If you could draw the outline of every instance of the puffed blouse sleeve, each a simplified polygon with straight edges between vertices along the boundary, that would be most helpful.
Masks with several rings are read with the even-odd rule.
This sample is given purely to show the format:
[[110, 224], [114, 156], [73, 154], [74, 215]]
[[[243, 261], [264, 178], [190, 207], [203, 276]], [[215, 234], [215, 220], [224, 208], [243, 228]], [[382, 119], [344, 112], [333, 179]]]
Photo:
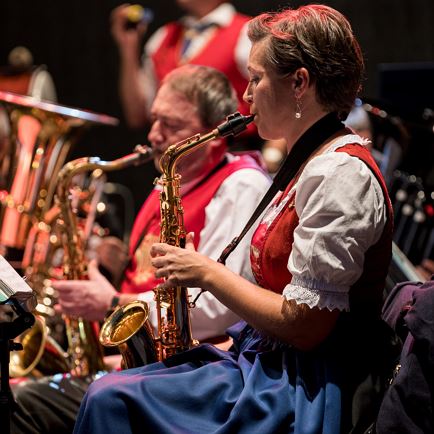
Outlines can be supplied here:
[[306, 166], [296, 185], [295, 208], [300, 221], [294, 232], [294, 243], [288, 262], [288, 269], [292, 275], [292, 281], [284, 288], [283, 296], [290, 300], [294, 300], [299, 304], [304, 303], [311, 307], [345, 310], [349, 310], [349, 289], [361, 275], [364, 263], [364, 255], [368, 248], [380, 239], [386, 219], [386, 211], [384, 197], [379, 183], [367, 165], [359, 159], [342, 152], [330, 152], [313, 158]]

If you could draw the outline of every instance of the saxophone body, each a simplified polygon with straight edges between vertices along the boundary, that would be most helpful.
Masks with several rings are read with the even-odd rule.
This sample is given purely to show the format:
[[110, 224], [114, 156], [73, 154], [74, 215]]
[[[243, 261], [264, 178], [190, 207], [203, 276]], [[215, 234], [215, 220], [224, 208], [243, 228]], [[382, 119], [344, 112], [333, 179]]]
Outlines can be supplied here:
[[[104, 346], [118, 346], [123, 358], [123, 367], [130, 368], [164, 360], [169, 357], [198, 345], [198, 341], [192, 337], [190, 314], [191, 302], [190, 304], [187, 288], [180, 286], [166, 288], [158, 287], [154, 289], [157, 313], [157, 335], [153, 334], [151, 329], [144, 333], [142, 329], [145, 323], [149, 330], [149, 321], [145, 320], [148, 309], [146, 303], [137, 301], [117, 308], [107, 319], [101, 328], [100, 341]], [[236, 113], [227, 117], [227, 121], [205, 135], [197, 134], [175, 144], [169, 146], [160, 159], [160, 167], [162, 176], [155, 181], [161, 186], [160, 201], [160, 241], [181, 248], [185, 247], [186, 232], [184, 227], [183, 210], [180, 194], [180, 183], [181, 177], [176, 171], [177, 162], [182, 158], [191, 153], [208, 142], [217, 138], [236, 134], [244, 130], [248, 124], [253, 120], [253, 116], [244, 116]]]
[[[79, 233], [75, 213], [70, 205], [69, 190], [72, 180], [75, 175], [93, 170], [100, 170], [104, 172], [118, 170], [147, 161], [151, 158], [151, 151], [148, 147], [138, 146], [134, 153], [120, 158], [111, 162], [106, 162], [94, 157], [86, 157], [67, 163], [59, 173], [56, 200], [61, 212], [60, 231], [65, 254], [63, 270], [64, 277], [68, 280], [81, 280], [87, 278], [86, 263], [82, 238]], [[104, 368], [102, 348], [97, 338], [98, 333], [96, 324], [83, 319], [64, 316], [68, 344], [68, 348], [72, 369], [77, 375], [81, 376], [93, 374]]]
[[[28, 260], [33, 268], [30, 277], [37, 275], [44, 290], [38, 293], [38, 306], [46, 307], [42, 299], [50, 298], [49, 306], [55, 305], [56, 297], [54, 293], [47, 293], [44, 281], [52, 277], [49, 272], [47, 275], [41, 267], [53, 256], [52, 250], [60, 248], [63, 252], [62, 274], [66, 280], [82, 280], [87, 278], [87, 271], [85, 255], [85, 237], [78, 224], [76, 210], [70, 197], [74, 177], [91, 171], [98, 172], [105, 172], [119, 170], [135, 165], [144, 164], [152, 158], [152, 150], [148, 147], [138, 145], [133, 153], [109, 162], [103, 161], [96, 157], [79, 158], [64, 165], [58, 175], [53, 216], [50, 220], [51, 229], [44, 226], [38, 229], [38, 236], [42, 233], [49, 242], [44, 249], [36, 249], [33, 242]], [[53, 319], [54, 309], [37, 310], [42, 315], [36, 315], [36, 326], [19, 336], [25, 350], [14, 353], [10, 366], [10, 371], [12, 376], [43, 375], [73, 371], [77, 376], [91, 375], [104, 368], [102, 349], [97, 338], [98, 334], [97, 325], [79, 318], [64, 316], [63, 321], [65, 326], [68, 350], [64, 351], [52, 336], [50, 329], [46, 324], [47, 320]], [[100, 173], [95, 173], [98, 178]]]
[[[155, 182], [161, 186], [160, 199], [160, 214], [161, 218], [160, 235], [160, 242], [183, 248], [185, 247], [186, 232], [184, 227], [183, 210], [180, 194], [180, 184], [181, 176], [175, 172], [176, 162], [185, 155], [202, 144], [198, 135], [180, 144], [170, 146], [163, 155], [160, 161], [160, 168], [163, 175]], [[198, 344], [192, 337], [188, 292], [186, 287], [178, 286], [165, 289], [158, 287], [154, 289], [156, 303], [159, 338], [157, 342], [159, 358], [161, 360], [177, 353], [182, 352]], [[165, 315], [161, 314], [165, 310]]]

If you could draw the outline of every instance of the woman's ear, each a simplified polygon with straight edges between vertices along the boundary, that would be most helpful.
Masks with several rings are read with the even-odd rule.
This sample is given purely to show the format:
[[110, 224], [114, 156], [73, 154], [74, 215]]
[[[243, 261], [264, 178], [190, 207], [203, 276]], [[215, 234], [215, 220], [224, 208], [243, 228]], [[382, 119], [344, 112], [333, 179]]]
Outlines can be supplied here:
[[307, 69], [303, 67], [301, 67], [296, 70], [293, 75], [293, 89], [295, 93], [297, 93], [298, 97], [301, 97], [306, 90], [309, 86], [310, 82], [310, 78], [309, 73]]

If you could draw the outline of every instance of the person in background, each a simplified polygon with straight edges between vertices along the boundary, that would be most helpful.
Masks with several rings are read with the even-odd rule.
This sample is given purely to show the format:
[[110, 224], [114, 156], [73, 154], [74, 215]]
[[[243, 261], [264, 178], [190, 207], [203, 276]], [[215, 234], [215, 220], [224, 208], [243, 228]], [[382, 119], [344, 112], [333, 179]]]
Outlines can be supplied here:
[[[179, 21], [167, 23], [150, 36], [142, 52], [142, 40], [148, 25], [142, 22], [135, 26], [129, 26], [130, 4], [124, 4], [114, 9], [111, 16], [113, 37], [119, 47], [120, 65], [119, 92], [126, 122], [132, 128], [143, 128], [150, 120], [150, 108], [160, 83], [168, 72], [183, 64], [200, 64], [213, 67], [223, 72], [230, 80], [236, 91], [239, 103], [239, 111], [244, 114], [248, 112], [248, 107], [241, 97], [248, 82], [247, 62], [250, 44], [247, 34], [247, 24], [250, 18], [237, 12], [231, 3], [223, 0], [176, 0], [177, 5], [187, 13]], [[268, 170], [271, 174], [277, 170], [285, 155], [284, 143], [282, 140], [263, 143], [252, 123], [246, 131], [233, 140], [230, 147], [237, 150], [263, 149], [263, 156]]]
[[362, 104], [358, 98], [357, 104], [353, 107], [345, 121], [345, 125], [353, 129], [356, 133], [370, 141], [369, 147], [389, 187], [391, 186], [394, 180], [394, 172], [401, 162], [408, 146], [409, 134], [402, 122], [399, 118], [388, 115], [385, 111], [366, 103]]
[[176, 0], [177, 5], [187, 12], [179, 21], [168, 23], [157, 30], [148, 40], [144, 48], [142, 58], [140, 58], [142, 38], [147, 29], [147, 24], [140, 23], [135, 27], [128, 26], [129, 4], [124, 4], [114, 9], [111, 16], [112, 22], [112, 34], [119, 48], [120, 60], [120, 95], [127, 123], [130, 127], [137, 128], [143, 127], [147, 120], [149, 123], [150, 108], [160, 83], [171, 70], [186, 63], [199, 64], [214, 67], [224, 73], [228, 77], [235, 89], [242, 108], [246, 109], [246, 105], [242, 102], [242, 95], [248, 79], [246, 67], [250, 44], [246, 34], [246, 27], [249, 17], [236, 12], [231, 4], [222, 0]]
[[[178, 161], [176, 170], [181, 176], [181, 195], [186, 230], [196, 232], [195, 246], [203, 253], [217, 260], [221, 251], [231, 239], [233, 233], [241, 230], [248, 218], [270, 184], [269, 178], [250, 155], [237, 156], [227, 153], [226, 140], [217, 138]], [[197, 65], [185, 65], [173, 71], [165, 77], [153, 103], [151, 112], [152, 124], [148, 137], [154, 152], [154, 161], [157, 168], [161, 156], [168, 146], [195, 134], [209, 132], [238, 107], [235, 92], [225, 75], [213, 68]], [[130, 254], [132, 258], [119, 293], [99, 271], [96, 262], [91, 262], [88, 267], [89, 281], [53, 281], [53, 286], [58, 292], [59, 311], [70, 316], [78, 316], [91, 321], [102, 321], [110, 309], [137, 299], [146, 300], [150, 306], [150, 323], [157, 327], [157, 314], [152, 290], [161, 280], [154, 277], [155, 270], [152, 265], [149, 253], [152, 244], [158, 241], [160, 233], [160, 211], [159, 196], [160, 190], [157, 185], [144, 204], [137, 217], [131, 236]], [[68, 375], [60, 375], [18, 385], [14, 391], [18, 405], [13, 417], [13, 433], [46, 433], [71, 432], [82, 396], [89, 384], [95, 377], [78, 378]], [[193, 337], [200, 340], [218, 338], [227, 327], [235, 323], [239, 317], [228, 309], [210, 293], [199, 299], [191, 314]], [[253, 280], [248, 254], [249, 243], [247, 238], [237, 249], [237, 254], [227, 263], [233, 271]], [[118, 244], [111, 244], [112, 253], [106, 254], [114, 264], [117, 256], [114, 252], [120, 251]], [[199, 290], [193, 288], [189, 291], [192, 298]]]
[[159, 242], [151, 248], [152, 264], [157, 268], [156, 277], [165, 279], [162, 288], [176, 285], [197, 286], [212, 294], [244, 320], [228, 330], [234, 344], [226, 351], [204, 344], [155, 364], [107, 375], [92, 384], [83, 400], [74, 434], [95, 433], [139, 432], [145, 427], [148, 432], [231, 433], [315, 433], [364, 432], [374, 421], [382, 395], [381, 384], [391, 371], [392, 361], [387, 358], [387, 329], [380, 316], [383, 290], [391, 256], [392, 210], [384, 180], [363, 139], [344, 127], [341, 121], [348, 113], [359, 90], [364, 67], [361, 51], [349, 23], [341, 13], [325, 5], [311, 5], [258, 16], [250, 22], [248, 34], [252, 44], [248, 65], [250, 80], [244, 96], [262, 139], [285, 139], [290, 155], [277, 177], [281, 190], [271, 202], [251, 240], [250, 257], [256, 283], [252, 283], [223, 265], [196, 251], [190, 234], [185, 250]]

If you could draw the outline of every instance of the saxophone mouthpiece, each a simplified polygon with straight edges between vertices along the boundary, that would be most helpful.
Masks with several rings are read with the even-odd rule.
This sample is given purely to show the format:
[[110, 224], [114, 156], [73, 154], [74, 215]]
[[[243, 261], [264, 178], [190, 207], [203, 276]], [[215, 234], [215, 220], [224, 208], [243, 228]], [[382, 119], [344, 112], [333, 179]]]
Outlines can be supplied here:
[[220, 137], [225, 137], [231, 135], [236, 135], [245, 130], [248, 124], [252, 122], [254, 118], [254, 115], [249, 115], [245, 116], [239, 113], [240, 112], [236, 112], [226, 117], [226, 122], [225, 122], [218, 126], [217, 129]]

